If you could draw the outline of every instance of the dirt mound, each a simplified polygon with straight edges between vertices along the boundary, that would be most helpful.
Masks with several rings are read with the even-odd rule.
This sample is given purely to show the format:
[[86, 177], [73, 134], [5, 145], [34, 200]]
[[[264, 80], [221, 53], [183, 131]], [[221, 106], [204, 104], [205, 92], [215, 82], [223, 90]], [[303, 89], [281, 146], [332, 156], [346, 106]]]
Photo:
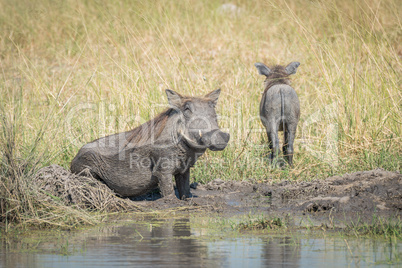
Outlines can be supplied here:
[[381, 211], [398, 212], [402, 212], [402, 175], [397, 172], [392, 172], [376, 169], [377, 170], [359, 172], [338, 176], [331, 177], [324, 180], [317, 180], [310, 182], [291, 182], [285, 181], [275, 185], [257, 187], [257, 191], [267, 194], [267, 190], [272, 197], [272, 207], [277, 209], [284, 208], [308, 212], [320, 212], [324, 211], [343, 212], [376, 212]]
[[385, 214], [393, 215], [402, 213], [402, 175], [398, 172], [392, 172], [379, 169], [369, 171], [357, 172], [309, 182], [303, 181], [284, 181], [275, 184], [265, 183], [254, 184], [247, 182], [225, 181], [216, 179], [204, 185], [192, 184], [192, 191], [193, 197], [186, 202], [199, 206], [203, 206], [216, 211], [229, 212], [265, 211], [275, 213], [324, 213], [328, 212], [335, 213]]
[[73, 205], [82, 208], [95, 210], [112, 212], [117, 211], [140, 211], [141, 209], [133, 202], [127, 199], [120, 198], [105, 184], [91, 177], [80, 176], [72, 173], [60, 166], [56, 165], [49, 166], [39, 170], [34, 178], [34, 182], [45, 195], [52, 199], [60, 200], [66, 205]]
[[348, 174], [310, 182], [284, 181], [275, 184], [265, 183], [253, 184], [248, 182], [226, 181], [216, 179], [204, 185], [196, 183], [191, 184], [192, 197], [182, 201], [173, 196], [162, 198], [157, 190], [140, 197], [129, 199], [120, 198], [104, 184], [91, 177], [80, 176], [73, 174], [59, 166], [54, 165], [44, 168], [39, 171], [35, 179], [36, 183], [47, 194], [61, 199], [67, 205], [75, 205], [80, 207], [103, 211], [150, 211], [170, 209], [177, 210], [198, 210], [230, 213], [267, 212], [276, 214], [287, 213], [306, 213], [313, 214], [330, 212], [335, 213], [360, 213], [369, 215], [370, 213], [398, 215], [402, 214], [402, 175], [398, 172], [392, 172], [379, 169]]

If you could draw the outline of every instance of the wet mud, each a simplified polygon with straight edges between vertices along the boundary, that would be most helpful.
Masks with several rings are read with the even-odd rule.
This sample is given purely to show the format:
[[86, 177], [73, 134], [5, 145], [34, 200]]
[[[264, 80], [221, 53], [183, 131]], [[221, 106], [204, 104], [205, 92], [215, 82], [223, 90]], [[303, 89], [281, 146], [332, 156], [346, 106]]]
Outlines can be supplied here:
[[141, 201], [137, 199], [137, 204], [141, 204], [144, 208], [159, 210], [185, 207], [189, 210], [198, 210], [222, 213], [229, 216], [241, 213], [267, 214], [279, 217], [288, 216], [306, 216], [321, 219], [331, 217], [336, 220], [367, 220], [372, 219], [373, 215], [391, 217], [397, 217], [402, 215], [402, 175], [398, 172], [394, 172], [378, 169], [374, 170], [358, 172], [311, 181], [284, 181], [274, 184], [261, 183], [255, 184], [244, 182], [224, 181], [217, 179], [205, 185], [192, 184], [192, 198], [183, 201], [176, 198], [159, 198], [155, 193], [142, 197]]
[[[191, 197], [184, 200], [179, 200], [177, 190], [176, 195], [162, 198], [157, 190], [141, 197], [123, 199], [114, 195], [117, 200], [124, 200], [125, 206], [118, 206], [124, 212], [124, 207], [130, 207], [130, 203], [135, 207], [135, 211], [149, 212], [156, 211], [190, 211], [195, 214], [197, 211], [222, 213], [222, 215], [232, 216], [237, 214], [254, 213], [260, 213], [273, 215], [279, 217], [286, 215], [295, 216], [305, 216], [323, 218], [329, 216], [344, 220], [346, 215], [352, 219], [357, 217], [370, 219], [374, 215], [396, 217], [402, 215], [402, 176], [399, 172], [387, 171], [379, 169], [369, 171], [364, 171], [310, 181], [283, 181], [279, 183], [259, 183], [255, 184], [248, 182], [226, 181], [216, 179], [206, 184], [191, 183]], [[51, 170], [47, 169], [46, 186], [44, 190], [49, 190], [49, 178], [51, 172], [57, 172], [58, 176], [53, 178], [60, 181], [61, 168], [68, 176], [69, 172], [58, 166], [53, 165]], [[51, 193], [55, 195], [60, 194], [60, 189]], [[83, 189], [88, 191], [87, 187], [79, 187]], [[70, 202], [74, 199], [64, 199]], [[117, 211], [115, 205], [113, 211]]]

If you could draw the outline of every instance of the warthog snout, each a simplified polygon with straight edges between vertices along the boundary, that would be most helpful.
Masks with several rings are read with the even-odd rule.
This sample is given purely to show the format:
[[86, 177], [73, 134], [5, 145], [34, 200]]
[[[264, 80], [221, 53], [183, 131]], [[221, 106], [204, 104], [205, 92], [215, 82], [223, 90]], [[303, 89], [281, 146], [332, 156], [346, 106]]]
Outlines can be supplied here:
[[202, 135], [201, 142], [211, 150], [214, 151], [218, 151], [222, 150], [226, 147], [228, 142], [230, 138], [230, 134], [228, 133], [223, 132], [219, 130], [213, 130], [211, 131], [206, 133]]

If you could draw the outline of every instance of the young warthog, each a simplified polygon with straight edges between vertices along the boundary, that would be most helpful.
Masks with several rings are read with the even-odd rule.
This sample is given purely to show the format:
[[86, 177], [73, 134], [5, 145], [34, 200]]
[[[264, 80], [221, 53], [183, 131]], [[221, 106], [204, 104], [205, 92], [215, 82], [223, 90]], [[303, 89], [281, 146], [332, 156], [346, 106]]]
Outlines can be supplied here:
[[72, 173], [90, 172], [93, 176], [105, 182], [109, 187], [122, 196], [128, 196], [132, 197], [141, 195], [159, 186], [163, 197], [175, 194], [172, 182], [172, 175], [174, 175], [180, 198], [182, 199], [190, 196], [190, 189], [189, 185], [190, 169], [196, 161], [207, 149], [214, 150], [223, 150], [229, 141], [230, 135], [221, 131], [218, 126], [217, 117], [215, 107], [220, 93], [220, 89], [213, 91], [203, 97], [185, 97], [167, 88], [166, 93], [170, 107], [153, 119], [130, 131], [116, 134], [101, 138], [83, 146], [71, 163], [71, 169]]
[[271, 150], [270, 159], [271, 165], [279, 152], [279, 146], [278, 131], [283, 130], [284, 136], [283, 153], [290, 166], [292, 166], [293, 158], [293, 146], [296, 130], [300, 115], [300, 104], [296, 92], [290, 85], [289, 76], [295, 73], [300, 63], [298, 62], [291, 62], [287, 67], [279, 66], [275, 66], [271, 69], [262, 63], [255, 63], [255, 66], [258, 70], [260, 75], [266, 76], [264, 93], [263, 93], [260, 105], [260, 117], [263, 124], [265, 126], [269, 142], [269, 146]]

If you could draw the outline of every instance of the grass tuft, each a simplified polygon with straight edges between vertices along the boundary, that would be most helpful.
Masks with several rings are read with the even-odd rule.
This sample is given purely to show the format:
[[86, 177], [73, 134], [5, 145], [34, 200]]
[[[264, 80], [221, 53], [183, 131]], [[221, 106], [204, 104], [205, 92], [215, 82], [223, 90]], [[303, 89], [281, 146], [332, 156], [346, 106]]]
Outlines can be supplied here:
[[272, 230], [281, 229], [286, 229], [286, 225], [284, 220], [280, 218], [274, 217], [272, 218], [266, 218], [250, 219], [244, 222], [242, 222], [237, 225], [237, 229], [242, 230], [261, 230], [268, 229]]
[[387, 219], [375, 216], [373, 216], [371, 223], [363, 222], [365, 223], [355, 222], [351, 222], [346, 224], [345, 233], [358, 237], [363, 236], [378, 236], [386, 238], [393, 238], [402, 239], [402, 222], [399, 217], [395, 218], [391, 218]]

